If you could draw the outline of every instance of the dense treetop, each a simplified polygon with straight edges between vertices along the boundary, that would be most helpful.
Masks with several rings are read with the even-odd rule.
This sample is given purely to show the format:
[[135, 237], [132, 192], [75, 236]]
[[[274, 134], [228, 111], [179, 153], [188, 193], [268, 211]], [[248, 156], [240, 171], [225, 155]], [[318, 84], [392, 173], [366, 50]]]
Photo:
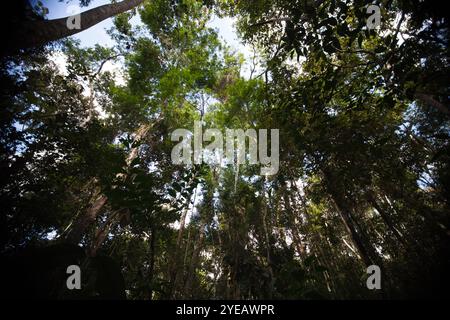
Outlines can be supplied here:
[[[2, 52], [0, 80], [1, 252], [7, 256], [24, 248], [66, 243], [81, 245], [91, 257], [100, 254], [111, 256], [121, 267], [128, 299], [219, 298], [335, 299], [356, 298], [394, 298], [439, 296], [448, 283], [450, 211], [449, 77], [448, 21], [443, 6], [429, 1], [261, 0], [255, 1], [145, 0], [114, 14], [114, 27], [108, 31], [115, 45], [84, 47], [71, 38], [45, 39], [14, 44], [18, 50]], [[175, 165], [171, 160], [171, 133], [179, 127], [193, 131], [194, 121], [203, 121], [204, 128], [280, 129], [280, 164], [278, 174], [263, 176], [258, 165]], [[214, 17], [234, 17], [240, 38], [255, 51], [254, 61], [244, 61], [243, 55], [227, 46], [207, 23]], [[366, 289], [366, 267], [376, 264], [382, 270], [382, 291]], [[368, 29], [366, 6], [374, 3], [381, 9], [380, 27]], [[55, 51], [67, 57], [66, 71], [54, 62]], [[112, 62], [119, 66], [123, 79], [103, 67]], [[244, 63], [251, 66], [250, 76], [243, 76]], [[129, 20], [137, 14], [141, 21], [138, 26]], [[24, 17], [31, 22], [45, 18]]]

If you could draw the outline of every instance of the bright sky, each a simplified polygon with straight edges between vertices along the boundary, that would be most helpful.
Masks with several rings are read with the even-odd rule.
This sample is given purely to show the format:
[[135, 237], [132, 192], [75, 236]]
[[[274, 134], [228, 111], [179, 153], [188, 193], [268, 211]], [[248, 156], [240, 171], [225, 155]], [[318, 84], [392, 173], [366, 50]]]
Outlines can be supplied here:
[[[211, 27], [217, 30], [221, 39], [232, 48], [244, 55], [246, 61], [251, 61], [252, 55], [251, 48], [242, 44], [238, 39], [233, 19], [228, 17], [224, 18], [220, 18], [215, 15], [208, 24]], [[109, 18], [90, 28], [73, 36], [73, 38], [81, 40], [81, 45], [88, 47], [98, 44], [105, 46], [113, 46], [114, 43], [105, 31], [113, 27], [112, 18]], [[70, 6], [77, 5], [78, 1], [71, 1], [67, 4], [66, 1], [61, 2], [57, 0], [42, 0], [42, 4], [49, 9], [48, 19], [55, 19], [71, 15]], [[82, 12], [95, 7], [110, 3], [110, 0], [92, 0], [91, 4], [87, 7], [81, 8]], [[244, 77], [249, 77], [250, 69], [247, 64], [242, 72]], [[131, 22], [139, 23], [139, 17], [135, 16]], [[30, 0], [30, 3], [35, 4], [39, 0]]]

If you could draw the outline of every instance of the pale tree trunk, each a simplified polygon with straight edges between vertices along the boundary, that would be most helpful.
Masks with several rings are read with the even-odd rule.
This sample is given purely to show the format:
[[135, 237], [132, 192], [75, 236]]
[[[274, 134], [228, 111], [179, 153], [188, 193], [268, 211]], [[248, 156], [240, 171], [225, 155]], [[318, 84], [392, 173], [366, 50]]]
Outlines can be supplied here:
[[181, 244], [184, 232], [185, 224], [187, 215], [189, 208], [186, 208], [183, 212], [180, 219], [180, 225], [177, 238], [176, 247], [169, 266], [170, 274], [170, 281], [169, 298], [175, 298], [176, 292], [176, 287], [178, 279], [179, 269], [181, 262], [180, 252], [181, 248]]
[[[272, 267], [272, 263], [270, 251], [271, 248], [270, 239], [267, 223], [268, 210], [267, 209], [268, 204], [266, 201], [265, 197], [266, 191], [265, 184], [263, 184], [263, 192], [264, 198], [263, 202], [262, 223], [266, 245], [266, 250], [267, 266], [270, 277], [269, 297], [267, 298], [271, 299], [272, 297], [274, 285], [274, 276]], [[269, 200], [270, 202], [270, 194], [271, 193], [267, 192]], [[267, 178], [266, 176], [266, 180], [267, 182]]]
[[11, 31], [7, 36], [6, 43], [8, 43], [7, 47], [3, 48], [1, 54], [4, 55], [16, 53], [20, 49], [24, 49], [42, 46], [52, 41], [58, 40], [81, 32], [93, 26], [106, 19], [127, 11], [132, 9], [143, 2], [145, 0], [125, 0], [120, 2], [111, 4], [103, 5], [80, 13], [81, 24], [79, 29], [68, 29], [67, 22], [71, 17], [67, 17], [51, 20], [27, 20], [18, 25], [11, 26]]
[[[169, 292], [169, 298], [175, 298], [178, 281], [180, 265], [181, 264], [181, 272], [184, 272], [184, 264], [181, 263], [180, 251], [183, 248], [181, 248], [183, 236], [186, 224], [187, 213], [189, 212], [189, 205], [183, 212], [180, 221], [180, 226], [178, 232], [176, 247], [174, 253], [170, 267], [170, 282], [171, 284]], [[197, 190], [195, 187], [194, 192], [194, 196], [192, 210], [193, 210], [195, 205], [196, 199]], [[195, 177], [195, 174], [190, 178], [189, 185]], [[188, 243], [185, 245], [187, 246], [190, 244]]]

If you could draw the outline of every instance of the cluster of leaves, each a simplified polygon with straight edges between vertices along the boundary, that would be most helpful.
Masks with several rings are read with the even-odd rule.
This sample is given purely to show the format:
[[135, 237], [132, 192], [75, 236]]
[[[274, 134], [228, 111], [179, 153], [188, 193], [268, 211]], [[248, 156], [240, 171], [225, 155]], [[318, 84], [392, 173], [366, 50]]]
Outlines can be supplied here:
[[[1, 252], [9, 251], [36, 243], [46, 243], [52, 231], [63, 242], [68, 231], [83, 230], [78, 242], [91, 250], [101, 250], [121, 263], [129, 299], [203, 298], [306, 298], [367, 298], [439, 295], [449, 263], [449, 144], [448, 21], [442, 11], [422, 1], [378, 1], [382, 15], [380, 28], [368, 31], [366, 24], [368, 1], [321, 0], [207, 1], [190, 0], [168, 1], [147, 1], [137, 11], [143, 24], [136, 28], [130, 21], [135, 12], [116, 15], [110, 34], [115, 41], [115, 48], [83, 48], [75, 41], [66, 41], [61, 45], [68, 60], [66, 74], [50, 61], [52, 51], [38, 50], [1, 62], [0, 146], [2, 227]], [[278, 128], [280, 132], [280, 170], [275, 176], [260, 177], [258, 166], [230, 164], [226, 166], [179, 166], [172, 164], [170, 133], [176, 128], [191, 128], [196, 119], [213, 128]], [[213, 14], [235, 16], [241, 37], [260, 54], [263, 73], [242, 77], [243, 59], [220, 42], [216, 31], [207, 26]], [[383, 270], [383, 294], [365, 289], [365, 266], [377, 263]], [[123, 82], [102, 68], [109, 62], [118, 64], [124, 76]]]

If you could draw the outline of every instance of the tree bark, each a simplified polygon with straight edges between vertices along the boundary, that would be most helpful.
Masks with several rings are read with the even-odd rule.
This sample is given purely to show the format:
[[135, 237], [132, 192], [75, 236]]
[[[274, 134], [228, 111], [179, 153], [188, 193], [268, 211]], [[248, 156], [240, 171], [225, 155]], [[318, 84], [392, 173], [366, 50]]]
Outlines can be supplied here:
[[107, 200], [106, 196], [100, 193], [95, 199], [87, 210], [85, 214], [83, 214], [73, 223], [65, 237], [65, 241], [71, 243], [77, 244], [81, 241], [84, 234], [88, 227], [93, 224], [96, 220], [98, 214], [105, 204]]
[[[181, 249], [181, 244], [183, 236], [186, 223], [187, 214], [190, 208], [188, 204], [188, 206], [183, 212], [180, 218], [180, 225], [177, 238], [176, 247], [169, 266], [170, 274], [170, 288], [168, 294], [169, 298], [171, 299], [175, 298], [179, 273], [179, 264], [181, 264], [181, 258], [179, 253]], [[196, 199], [197, 190], [195, 187], [194, 192], [194, 196], [192, 208], [193, 209], [195, 205]], [[188, 183], [190, 185], [196, 176], [193, 174]], [[184, 265], [182, 265], [182, 273], [184, 270]]]
[[6, 43], [8, 43], [7, 47], [3, 48], [1, 54], [2, 56], [16, 53], [21, 49], [37, 47], [42, 46], [50, 42], [76, 34], [89, 28], [108, 18], [127, 11], [135, 7], [143, 2], [143, 0], [125, 0], [120, 2], [111, 4], [103, 5], [80, 13], [81, 25], [81, 29], [68, 29], [67, 22], [70, 16], [58, 19], [48, 20], [28, 20], [12, 27], [7, 35]]
[[149, 292], [149, 300], [152, 300], [153, 296], [153, 280], [154, 276], [155, 256], [155, 246], [156, 234], [156, 230], [153, 226], [151, 230], [150, 251], [150, 255], [149, 270], [148, 274]]
[[[262, 216], [261, 214], [262, 220], [262, 225], [264, 233], [266, 252], [267, 266], [270, 277], [270, 284], [269, 288], [268, 297], [270, 299], [272, 299], [273, 292], [274, 286], [274, 275], [272, 265], [272, 261], [270, 252], [271, 250], [271, 245], [270, 238], [268, 230], [267, 221], [268, 209], [268, 205], [265, 199], [265, 192], [266, 194], [265, 184], [263, 184], [263, 192], [264, 198], [262, 205], [263, 205]], [[270, 193], [268, 192], [268, 196], [270, 201]], [[267, 182], [267, 178], [266, 176], [266, 180]]]
[[289, 222], [292, 235], [293, 239], [293, 243], [296, 250], [298, 254], [302, 259], [304, 255], [304, 247], [300, 237], [300, 233], [295, 220], [295, 214], [293, 209], [291, 205], [291, 200], [288, 194], [288, 191], [287, 186], [285, 183], [283, 190], [283, 198], [285, 209], [287, 212], [287, 217]]
[[382, 268], [382, 262], [375, 250], [369, 242], [362, 230], [359, 227], [355, 220], [354, 215], [343, 194], [339, 190], [335, 183], [335, 180], [332, 173], [328, 170], [324, 170], [325, 181], [328, 193], [330, 194], [345, 225], [352, 238], [353, 241], [364, 263], [367, 267], [371, 265], [375, 264]]
[[195, 299], [195, 298], [192, 294], [192, 285], [195, 278], [195, 273], [198, 266], [198, 262], [200, 254], [202, 248], [205, 235], [205, 231], [206, 223], [202, 223], [200, 227], [199, 234], [197, 240], [194, 244], [192, 255], [186, 281], [184, 285], [184, 293], [188, 295], [188, 298]]
[[406, 247], [406, 243], [404, 238], [400, 231], [396, 228], [394, 221], [392, 220], [390, 216], [379, 204], [376, 199], [375, 195], [369, 192], [368, 196], [368, 200], [371, 205], [375, 208], [380, 215], [383, 220], [388, 228], [394, 235], [401, 244]]
[[184, 232], [185, 224], [186, 219], [189, 208], [186, 208], [183, 212], [180, 218], [180, 226], [178, 232], [177, 240], [176, 245], [170, 266], [170, 282], [169, 297], [170, 299], [175, 298], [179, 272], [178, 270], [181, 263], [180, 251], [181, 249], [181, 244]]
[[100, 248], [103, 243], [108, 235], [113, 225], [117, 222], [121, 221], [125, 216], [130, 214], [126, 209], [124, 210], [118, 211], [111, 213], [106, 222], [102, 226], [98, 228], [96, 232], [93, 240], [89, 248], [88, 253], [90, 257], [95, 257], [99, 248]]
[[[86, 212], [79, 217], [68, 227], [68, 231], [64, 237], [65, 241], [70, 243], [77, 244], [81, 241], [88, 227], [93, 224], [96, 220], [102, 209], [108, 200], [107, 196], [98, 192], [95, 199], [86, 211]], [[152, 126], [147, 124], [140, 126], [135, 135], [134, 141], [139, 141], [145, 137]], [[130, 165], [133, 160], [138, 156], [138, 147], [134, 147], [130, 152], [126, 160], [126, 164]], [[117, 177], [125, 178], [125, 175], [122, 173], [118, 173]], [[101, 243], [97, 244], [101, 246]]]

